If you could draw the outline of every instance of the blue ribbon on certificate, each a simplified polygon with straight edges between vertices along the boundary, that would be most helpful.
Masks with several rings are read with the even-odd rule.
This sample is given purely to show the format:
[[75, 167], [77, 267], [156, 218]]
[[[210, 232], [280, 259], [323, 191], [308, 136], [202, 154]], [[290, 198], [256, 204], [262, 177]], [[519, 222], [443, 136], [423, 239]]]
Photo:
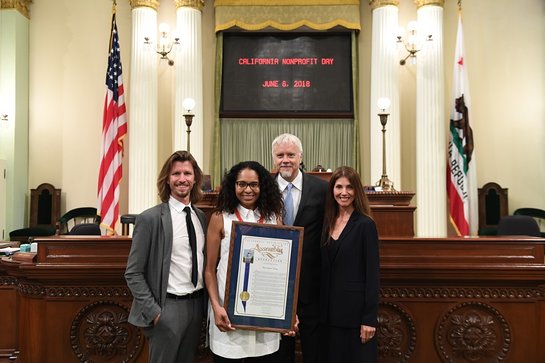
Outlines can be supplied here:
[[245, 312], [246, 310], [246, 303], [249, 298], [248, 288], [248, 284], [250, 267], [250, 262], [248, 259], [245, 263], [244, 279], [243, 284], [243, 291], [241, 295], [243, 308]]

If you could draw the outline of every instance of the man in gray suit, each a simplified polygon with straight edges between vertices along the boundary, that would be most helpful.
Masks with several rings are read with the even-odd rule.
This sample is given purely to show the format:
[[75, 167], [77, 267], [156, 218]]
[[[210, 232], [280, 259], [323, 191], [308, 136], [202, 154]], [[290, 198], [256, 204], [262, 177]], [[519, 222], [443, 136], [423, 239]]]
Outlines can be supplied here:
[[[281, 134], [272, 143], [272, 152], [273, 162], [278, 172], [277, 181], [283, 195], [285, 212], [284, 219], [284, 224], [304, 227], [304, 239], [301, 263], [297, 309], [297, 313], [299, 321], [299, 332], [304, 363], [318, 362], [319, 342], [319, 304], [321, 260], [320, 242], [324, 216], [325, 197], [327, 192], [327, 182], [311, 175], [304, 173], [300, 170], [303, 153], [302, 143], [294, 134]], [[280, 354], [283, 358], [282, 362], [294, 362], [295, 339], [283, 335], [280, 346]]]
[[158, 177], [157, 186], [162, 203], [143, 212], [137, 216], [133, 233], [131, 250], [128, 259], [125, 277], [129, 288], [134, 298], [129, 317], [129, 322], [142, 328], [149, 343], [149, 361], [156, 363], [194, 362], [199, 339], [204, 309], [203, 269], [206, 220], [204, 213], [192, 205], [201, 199], [202, 171], [193, 157], [188, 151], [176, 151], [165, 162]]

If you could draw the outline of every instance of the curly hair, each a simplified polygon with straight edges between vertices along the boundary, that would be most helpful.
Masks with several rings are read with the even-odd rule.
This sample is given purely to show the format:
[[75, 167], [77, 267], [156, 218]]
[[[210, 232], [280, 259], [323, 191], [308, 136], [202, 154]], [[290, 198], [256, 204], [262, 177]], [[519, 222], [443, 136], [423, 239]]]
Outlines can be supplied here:
[[166, 202], [170, 199], [171, 190], [168, 182], [171, 169], [175, 162], [183, 162], [188, 161], [192, 164], [194, 171], [195, 183], [191, 189], [190, 196], [191, 203], [196, 203], [202, 199], [203, 194], [201, 188], [203, 177], [202, 171], [193, 156], [187, 151], [176, 151], [166, 160], [160, 172], [157, 181], [157, 186], [161, 202]]
[[338, 167], [332, 174], [328, 186], [326, 197], [323, 231], [322, 236], [322, 243], [326, 243], [330, 233], [334, 228], [336, 219], [339, 214], [339, 206], [334, 197], [334, 188], [336, 181], [342, 177], [346, 177], [354, 189], [354, 201], [353, 203], [354, 209], [362, 215], [371, 216], [369, 201], [364, 191], [360, 177], [356, 170], [347, 166]]
[[257, 173], [259, 180], [260, 193], [256, 202], [256, 206], [264, 218], [268, 219], [274, 216], [278, 216], [282, 215], [283, 205], [283, 199], [276, 181], [266, 168], [259, 163], [254, 161], [246, 161], [235, 164], [224, 177], [222, 181], [217, 203], [216, 210], [222, 212], [234, 213], [240, 202], [237, 197], [235, 191], [235, 184], [239, 175], [242, 170], [249, 169]]

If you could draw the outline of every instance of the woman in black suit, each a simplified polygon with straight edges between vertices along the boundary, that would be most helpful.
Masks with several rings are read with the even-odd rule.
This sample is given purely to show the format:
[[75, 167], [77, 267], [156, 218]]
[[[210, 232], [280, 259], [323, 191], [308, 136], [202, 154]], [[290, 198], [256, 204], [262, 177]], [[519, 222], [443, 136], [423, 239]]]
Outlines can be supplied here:
[[331, 176], [326, 197], [326, 203], [321, 253], [322, 269], [321, 279], [320, 318], [322, 326], [323, 347], [324, 351], [322, 356], [326, 362], [377, 362], [377, 339], [376, 335], [377, 325], [379, 282], [379, 253], [377, 232], [375, 223], [370, 217], [369, 203], [363, 189], [359, 175], [352, 167], [339, 167]]

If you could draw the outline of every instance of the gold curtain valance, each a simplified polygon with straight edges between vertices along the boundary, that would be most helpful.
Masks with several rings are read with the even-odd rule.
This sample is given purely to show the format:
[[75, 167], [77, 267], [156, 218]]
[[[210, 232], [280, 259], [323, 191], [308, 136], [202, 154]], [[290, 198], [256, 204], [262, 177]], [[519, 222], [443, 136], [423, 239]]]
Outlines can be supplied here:
[[338, 26], [352, 30], [361, 30], [359, 0], [215, 0], [215, 32], [221, 31], [236, 27], [246, 30], [255, 31], [271, 28], [286, 31], [294, 30], [302, 27], [306, 27], [316, 30], [327, 30]]

